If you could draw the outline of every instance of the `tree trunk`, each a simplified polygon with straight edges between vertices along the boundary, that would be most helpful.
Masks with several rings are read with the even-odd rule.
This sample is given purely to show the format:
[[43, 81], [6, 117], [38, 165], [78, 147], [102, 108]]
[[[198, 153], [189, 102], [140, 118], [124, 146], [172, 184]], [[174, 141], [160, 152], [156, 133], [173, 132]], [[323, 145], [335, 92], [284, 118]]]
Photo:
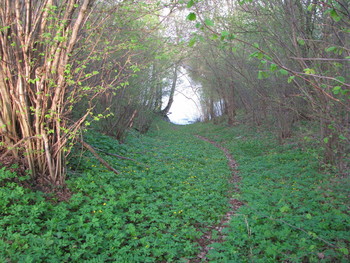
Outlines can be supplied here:
[[166, 106], [162, 111], [161, 109], [161, 115], [166, 116], [169, 112], [173, 103], [174, 99], [174, 95], [175, 93], [178, 75], [178, 67], [176, 64], [174, 67], [173, 79], [172, 80], [172, 85], [170, 93], [168, 102]]

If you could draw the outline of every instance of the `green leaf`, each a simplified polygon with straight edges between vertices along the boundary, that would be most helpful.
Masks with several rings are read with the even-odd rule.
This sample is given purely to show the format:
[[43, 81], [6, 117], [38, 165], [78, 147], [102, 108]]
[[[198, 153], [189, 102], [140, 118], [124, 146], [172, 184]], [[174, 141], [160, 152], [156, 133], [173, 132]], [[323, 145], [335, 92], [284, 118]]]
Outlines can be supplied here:
[[288, 71], [284, 69], [280, 69], [279, 72], [283, 75], [288, 75]]
[[197, 41], [197, 37], [195, 37], [191, 38], [191, 40], [189, 42], [188, 47], [193, 47]]
[[284, 206], [280, 208], [280, 212], [284, 213], [289, 211], [291, 209], [287, 206]]
[[341, 91], [341, 86], [335, 86], [332, 90], [333, 94], [339, 94]]
[[341, 133], [338, 137], [340, 140], [345, 141], [348, 139], [343, 135]]
[[329, 142], [329, 138], [327, 137], [326, 137], [323, 139], [324, 143], [328, 143]]
[[255, 57], [261, 60], [262, 59], [264, 58], [264, 54], [261, 52], [257, 51], [255, 52], [251, 54], [250, 53], [250, 57]]
[[346, 82], [345, 81], [345, 78], [342, 76], [339, 76], [335, 77], [336, 80], [342, 83]]
[[192, 12], [187, 16], [187, 19], [191, 21], [195, 21], [196, 19], [196, 14]]
[[205, 19], [205, 21], [204, 21], [206, 26], [214, 26], [214, 22], [210, 19]]
[[330, 15], [334, 21], [339, 22], [341, 20], [341, 16], [339, 16], [339, 15], [335, 9], [331, 9], [330, 11]]
[[187, 8], [191, 8], [194, 4], [194, 0], [190, 0], [187, 4]]
[[295, 79], [295, 76], [291, 76], [289, 77], [287, 82], [290, 83]]
[[221, 34], [221, 36], [225, 37], [229, 35], [229, 32], [227, 31], [222, 31]]
[[230, 40], [234, 40], [237, 36], [234, 34], [230, 34], [229, 39]]
[[218, 35], [214, 34], [213, 33], [210, 37], [211, 40], [215, 40], [218, 39]]
[[316, 238], [317, 236], [317, 234], [311, 231], [308, 231], [308, 235], [313, 237]]
[[258, 78], [259, 80], [264, 79], [269, 77], [268, 73], [263, 71], [258, 71]]
[[310, 4], [307, 9], [310, 13], [312, 11], [315, 6], [316, 8], [316, 4]]
[[268, 248], [267, 246], [266, 253], [268, 255], [276, 255], [276, 248], [271, 246], [269, 246]]
[[278, 68], [278, 66], [274, 63], [273, 62], [270, 66], [270, 70], [273, 72], [277, 70]]
[[264, 57], [266, 59], [270, 61], [272, 61], [272, 58], [269, 56], [265, 54]]
[[312, 219], [312, 215], [308, 213], [309, 214], [307, 214], [304, 216], [308, 219]]
[[303, 39], [298, 39], [297, 41], [299, 45], [304, 46], [305, 44], [305, 40]]
[[315, 70], [311, 68], [307, 68], [303, 70], [305, 73], [306, 74], [315, 74]]
[[345, 255], [349, 255], [349, 252], [347, 248], [339, 248], [339, 251], [343, 253]]
[[337, 51], [338, 48], [334, 46], [333, 46], [326, 48], [325, 51], [328, 52], [333, 52]]

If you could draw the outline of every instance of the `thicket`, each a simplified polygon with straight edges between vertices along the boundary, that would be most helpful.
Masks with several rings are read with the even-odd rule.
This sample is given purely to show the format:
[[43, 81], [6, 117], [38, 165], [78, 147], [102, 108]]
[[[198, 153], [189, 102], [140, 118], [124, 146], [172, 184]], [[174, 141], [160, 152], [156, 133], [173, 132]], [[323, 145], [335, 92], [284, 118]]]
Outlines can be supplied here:
[[[3, 2], [0, 6], [0, 116], [1, 159], [6, 163], [19, 161], [24, 168], [29, 170], [32, 178], [39, 185], [65, 185], [66, 167], [66, 159], [82, 130], [98, 120], [96, 127], [101, 131], [122, 141], [125, 131], [129, 128], [134, 127], [142, 132], [147, 131], [154, 117], [153, 113], [166, 115], [171, 105], [176, 82], [176, 69], [184, 53], [183, 48], [185, 41], [179, 41], [180, 33], [174, 39], [172, 31], [181, 21], [175, 23], [173, 13], [182, 5], [166, 1], [151, 1], [134, 3], [133, 1], [55, 0], [16, 0]], [[162, 106], [162, 99], [167, 93], [171, 94], [168, 105]]]
[[188, 61], [188, 68], [194, 80], [202, 86], [202, 107], [205, 120], [223, 120], [231, 126], [237, 121], [237, 113], [245, 112], [245, 121], [259, 126], [266, 122], [277, 128], [276, 132], [281, 142], [292, 135], [293, 127], [303, 120], [316, 122], [320, 125], [311, 140], [317, 140], [323, 149], [323, 162], [336, 167], [346, 173], [349, 169], [349, 146], [350, 78], [349, 68], [350, 54], [350, 10], [349, 1], [280, 1], [238, 1], [205, 0], [201, 1], [188, 1], [192, 12], [187, 17], [197, 29], [190, 42], [194, 54]]

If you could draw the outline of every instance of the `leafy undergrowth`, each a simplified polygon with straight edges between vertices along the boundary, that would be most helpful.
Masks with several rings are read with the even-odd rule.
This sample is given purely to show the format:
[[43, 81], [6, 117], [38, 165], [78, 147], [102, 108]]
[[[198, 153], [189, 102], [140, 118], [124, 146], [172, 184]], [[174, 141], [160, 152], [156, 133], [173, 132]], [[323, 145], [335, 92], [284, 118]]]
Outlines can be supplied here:
[[138, 162], [123, 160], [100, 153], [103, 158], [120, 171], [119, 175], [107, 171], [87, 152], [82, 155], [76, 154], [70, 161], [69, 166], [72, 171], [67, 182], [73, 194], [69, 202], [52, 203], [46, 201], [43, 193], [30, 191], [7, 179], [15, 175], [5, 170], [0, 171], [1, 176], [0, 233], [0, 262], [186, 262], [197, 255], [199, 249], [195, 240], [200, 238], [206, 226], [216, 224], [228, 208], [228, 180], [230, 173], [225, 157], [220, 150], [190, 134], [185, 134], [174, 125], [159, 123], [149, 135], [144, 136], [133, 132], [128, 138], [126, 144], [121, 145], [111, 138], [91, 132], [84, 139], [94, 147], [107, 152], [117, 154], [137, 160]]
[[240, 125], [232, 129], [218, 126], [203, 125], [197, 125], [197, 132], [218, 141], [231, 151], [239, 165], [239, 172], [242, 179], [241, 184], [241, 192], [235, 196], [246, 204], [239, 209], [225, 230], [227, 237], [224, 243], [214, 245], [215, 249], [211, 250], [208, 256], [212, 262], [349, 262], [350, 221], [349, 212], [349, 178], [337, 177], [337, 174], [326, 174], [319, 171], [317, 161], [309, 154], [315, 150], [299, 147], [294, 143], [287, 143], [283, 145], [278, 145], [272, 135], [265, 131], [257, 132]]
[[4, 169], [0, 169], [0, 262], [187, 262], [198, 255], [199, 249], [196, 240], [202, 236], [209, 226], [215, 225], [229, 209], [229, 188], [228, 179], [232, 176], [223, 153], [211, 144], [196, 138], [193, 134], [200, 134], [220, 143], [231, 151], [239, 165], [241, 180], [240, 193], [234, 193], [234, 197], [245, 203], [232, 218], [229, 227], [224, 229], [226, 237], [225, 242], [215, 244], [207, 256], [210, 262], [347, 262], [350, 236], [348, 208], [349, 186], [348, 180], [319, 172], [317, 163], [306, 150], [299, 148], [297, 144], [278, 145], [268, 132], [258, 132], [243, 126], [231, 128], [206, 124], [198, 124], [182, 127], [158, 122], [147, 136], [132, 132], [128, 137], [125, 144], [120, 144], [111, 138], [91, 131], [84, 139], [95, 148], [111, 153], [131, 158], [138, 161], [124, 160], [98, 153], [120, 172], [119, 176], [107, 170], [88, 152], [82, 154], [77, 150], [69, 164], [70, 172], [67, 183], [73, 194], [69, 202], [55, 202], [52, 196], [48, 202], [46, 195], [23, 187], [13, 179], [16, 175]]

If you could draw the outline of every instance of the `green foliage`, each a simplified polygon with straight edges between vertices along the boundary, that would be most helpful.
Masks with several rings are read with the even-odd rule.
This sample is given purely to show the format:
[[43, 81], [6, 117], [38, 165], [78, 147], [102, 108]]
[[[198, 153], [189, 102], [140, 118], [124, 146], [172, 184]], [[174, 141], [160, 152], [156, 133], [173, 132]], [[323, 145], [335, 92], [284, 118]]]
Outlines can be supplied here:
[[[121, 172], [119, 176], [106, 170], [88, 153], [81, 155], [77, 150], [74, 157], [70, 158], [68, 166], [72, 171], [67, 183], [74, 194], [69, 202], [55, 204], [45, 201], [43, 194], [25, 189], [14, 183], [9, 183], [0, 189], [1, 198], [0, 227], [1, 231], [0, 258], [16, 262], [63, 262], [90, 261], [103, 262], [107, 261], [118, 262], [182, 262], [197, 255], [198, 249], [195, 240], [203, 234], [200, 229], [205, 226], [215, 224], [228, 209], [227, 195], [229, 171], [226, 160], [221, 151], [213, 146], [179, 130], [168, 124], [157, 124], [146, 137], [135, 132], [130, 134], [124, 146], [111, 138], [94, 132], [89, 133], [85, 139], [94, 147], [110, 153], [117, 154], [137, 160], [138, 162], [123, 160], [100, 153], [102, 157]], [[1, 174], [4, 178], [11, 177], [13, 173], [3, 170]]]
[[337, 11], [337, 10], [333, 8], [329, 10], [329, 14], [331, 17], [335, 22], [339, 22], [342, 18], [341, 17]]
[[277, 145], [273, 137], [261, 132], [258, 134], [248, 130], [244, 127], [235, 127], [233, 131], [223, 127], [205, 127], [205, 133], [229, 148], [239, 164], [239, 173], [242, 178], [240, 191], [239, 195], [235, 194], [235, 198], [238, 198], [245, 203], [231, 220], [229, 227], [225, 229], [226, 239], [224, 243], [215, 244], [214, 249], [209, 251], [210, 262], [322, 262], [348, 262], [348, 255], [350, 235], [350, 218], [348, 212], [349, 180], [340, 178], [335, 175], [319, 173], [317, 160], [310, 155], [311, 144], [303, 149], [299, 148], [296, 143]]
[[205, 25], [208, 26], [214, 26], [214, 22], [210, 19], [206, 18], [204, 21]]
[[193, 0], [189, 0], [191, 1], [188, 1], [187, 6], [187, 8], [191, 8], [195, 3], [197, 1]]
[[196, 14], [192, 12], [187, 16], [187, 19], [191, 21], [195, 21], [196, 19]]
[[84, 137], [92, 146], [101, 150], [131, 158], [137, 161], [123, 160], [99, 152], [104, 159], [121, 172], [118, 176], [108, 171], [96, 161], [89, 152], [82, 154], [76, 149], [68, 164], [71, 172], [67, 182], [74, 194], [68, 202], [55, 203], [46, 199], [44, 194], [24, 188], [14, 180], [15, 174], [3, 168], [0, 172], [0, 237], [0, 262], [74, 262], [78, 261], [105, 262], [185, 262], [196, 257], [199, 251], [196, 239], [202, 236], [205, 226], [214, 226], [229, 209], [228, 203], [230, 186], [228, 180], [231, 176], [225, 156], [219, 149], [193, 136], [199, 134], [216, 140], [230, 150], [239, 164], [240, 192], [231, 194], [245, 203], [232, 218], [228, 228], [223, 230], [226, 237], [224, 243], [215, 243], [208, 256], [211, 262], [320, 262], [345, 262], [349, 261], [348, 250], [350, 217], [347, 213], [349, 181], [319, 172], [317, 162], [310, 154], [309, 148], [301, 149], [294, 143], [278, 145], [270, 132], [239, 126], [232, 128], [207, 124], [197, 124], [181, 127], [157, 121], [146, 136], [132, 131], [123, 144], [96, 132], [90, 132]]

